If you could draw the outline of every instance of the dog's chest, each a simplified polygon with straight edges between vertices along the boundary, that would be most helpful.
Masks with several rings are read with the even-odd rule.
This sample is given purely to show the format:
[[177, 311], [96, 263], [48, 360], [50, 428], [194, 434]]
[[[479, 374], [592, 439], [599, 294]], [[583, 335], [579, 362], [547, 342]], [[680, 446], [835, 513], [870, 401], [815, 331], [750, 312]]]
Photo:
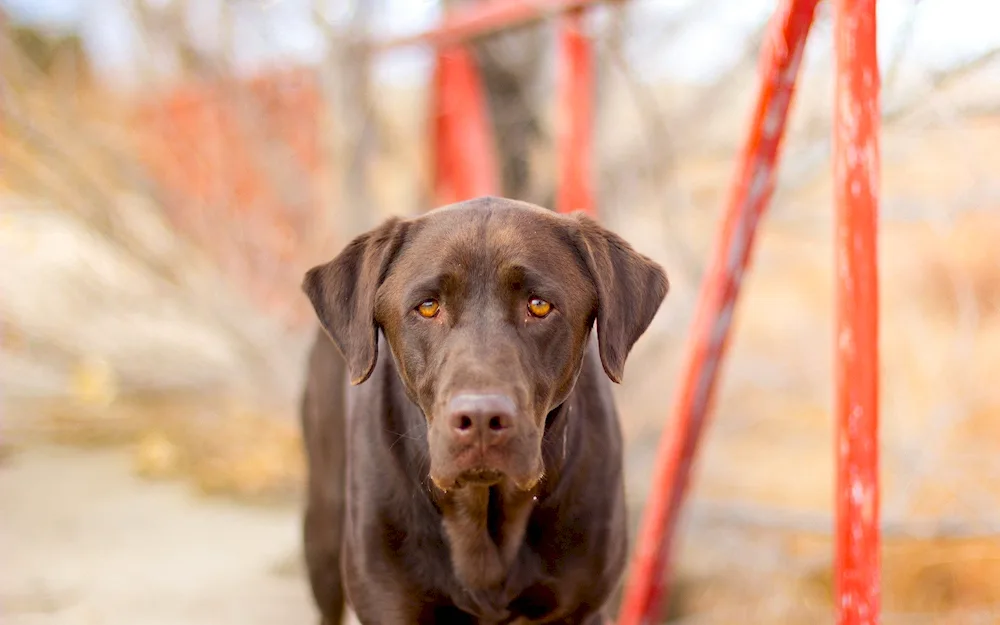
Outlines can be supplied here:
[[467, 593], [456, 602], [456, 607], [477, 617], [481, 625], [524, 625], [541, 621], [557, 615], [567, 607], [560, 605], [559, 593], [554, 580], [534, 583], [514, 594], [505, 589], [493, 591], [479, 591], [472, 593]]

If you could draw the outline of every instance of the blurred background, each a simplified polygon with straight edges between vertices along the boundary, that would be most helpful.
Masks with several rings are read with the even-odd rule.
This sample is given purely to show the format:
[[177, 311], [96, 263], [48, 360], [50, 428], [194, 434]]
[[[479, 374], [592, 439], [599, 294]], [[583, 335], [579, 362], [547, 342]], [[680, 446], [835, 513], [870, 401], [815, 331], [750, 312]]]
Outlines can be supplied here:
[[[433, 54], [419, 46], [376, 55], [366, 43], [432, 27], [446, 8], [470, 0], [0, 0], [0, 606], [0, 621], [12, 624], [192, 624], [315, 622], [300, 557], [299, 516], [303, 470], [296, 409], [313, 320], [299, 285], [304, 270], [333, 256], [348, 239], [392, 214], [411, 215], [431, 208], [428, 90]], [[1000, 115], [1000, 5], [988, 0], [881, 0], [878, 10], [884, 117], [881, 208], [883, 562], [885, 623], [1000, 623], [1000, 382]], [[823, 2], [804, 62], [775, 193], [738, 311], [729, 357], [683, 523], [675, 590], [665, 620], [687, 623], [832, 623], [832, 204], [830, 138], [833, 81], [830, 7]], [[664, 427], [698, 290], [756, 91], [756, 56], [773, 0], [630, 0], [593, 9], [586, 23], [598, 54], [595, 179], [601, 220], [666, 267], [674, 287], [651, 329], [636, 347], [617, 395], [628, 442], [628, 488], [634, 523], [643, 507], [659, 431]], [[541, 23], [476, 41], [498, 147], [504, 194], [551, 206], [555, 189], [553, 24]]]

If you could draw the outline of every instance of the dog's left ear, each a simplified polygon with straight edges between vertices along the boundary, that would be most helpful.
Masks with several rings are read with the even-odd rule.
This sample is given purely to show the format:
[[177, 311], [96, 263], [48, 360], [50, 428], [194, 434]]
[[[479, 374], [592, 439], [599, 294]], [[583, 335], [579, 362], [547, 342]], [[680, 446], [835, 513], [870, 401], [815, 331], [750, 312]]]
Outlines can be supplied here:
[[665, 272], [658, 264], [633, 249], [624, 239], [606, 229], [582, 212], [569, 215], [576, 221], [579, 234], [578, 243], [597, 292], [597, 329], [600, 355], [605, 372], [614, 383], [621, 383], [626, 359], [633, 345], [646, 330], [657, 312], [669, 289], [669, 283]]
[[325, 331], [338, 348], [347, 363], [352, 384], [360, 384], [370, 376], [377, 359], [377, 326], [374, 313], [376, 291], [383, 281], [393, 258], [402, 244], [405, 229], [404, 222], [394, 216], [375, 229], [354, 238], [331, 262], [313, 268], [306, 273], [301, 287], [308, 297]]

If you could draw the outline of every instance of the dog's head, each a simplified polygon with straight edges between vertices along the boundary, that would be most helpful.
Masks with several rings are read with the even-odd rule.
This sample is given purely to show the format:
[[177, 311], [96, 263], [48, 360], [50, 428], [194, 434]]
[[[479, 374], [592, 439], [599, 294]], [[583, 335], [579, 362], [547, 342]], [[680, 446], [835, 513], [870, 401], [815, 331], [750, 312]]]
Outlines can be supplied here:
[[505, 478], [524, 490], [532, 487], [542, 474], [541, 443], [548, 414], [568, 397], [579, 374], [590, 332], [596, 320], [600, 356], [606, 374], [619, 383], [629, 350], [651, 322], [669, 287], [664, 271], [617, 236], [582, 214], [563, 216], [529, 204], [496, 198], [482, 198], [439, 209], [412, 220], [392, 219], [353, 240], [333, 261], [309, 270], [302, 284], [324, 328], [346, 359], [353, 385], [366, 381], [376, 364], [379, 329], [385, 334], [409, 397], [421, 408], [427, 420], [431, 479], [444, 491], [464, 483], [492, 483]]

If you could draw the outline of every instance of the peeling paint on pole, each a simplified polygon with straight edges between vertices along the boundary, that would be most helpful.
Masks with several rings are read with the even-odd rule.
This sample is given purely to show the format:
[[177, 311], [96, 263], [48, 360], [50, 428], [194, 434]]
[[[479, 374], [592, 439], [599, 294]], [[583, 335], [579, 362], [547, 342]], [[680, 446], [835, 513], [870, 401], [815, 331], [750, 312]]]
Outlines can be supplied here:
[[836, 481], [836, 596], [837, 622], [841, 625], [868, 625], [880, 622], [880, 561], [878, 451], [878, 309], [877, 222], [879, 175], [880, 84], [876, 50], [876, 0], [837, 0], [835, 5], [836, 79], [833, 148], [834, 187], [836, 198], [836, 257], [837, 279], [836, 302]]

